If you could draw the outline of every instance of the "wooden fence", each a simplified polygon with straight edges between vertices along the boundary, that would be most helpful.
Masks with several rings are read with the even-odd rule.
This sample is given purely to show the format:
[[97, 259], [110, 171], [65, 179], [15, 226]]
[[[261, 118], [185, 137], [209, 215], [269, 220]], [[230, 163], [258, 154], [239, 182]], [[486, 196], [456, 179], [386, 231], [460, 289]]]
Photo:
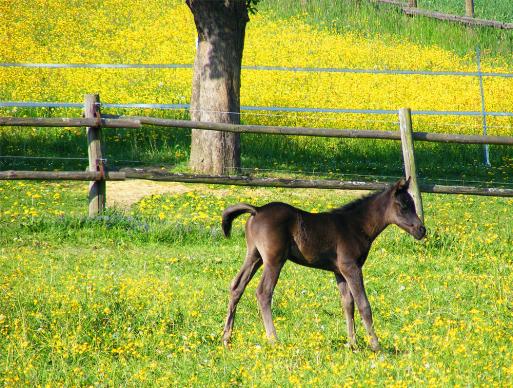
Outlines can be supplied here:
[[90, 181], [89, 194], [89, 216], [95, 216], [105, 209], [106, 186], [105, 182], [111, 180], [141, 179], [161, 181], [255, 186], [276, 187], [363, 190], [376, 190], [386, 188], [390, 183], [382, 182], [365, 182], [353, 181], [258, 178], [247, 176], [221, 176], [142, 171], [137, 169], [131, 169], [121, 172], [108, 171], [103, 159], [100, 141], [102, 128], [140, 128], [144, 125], [149, 125], [245, 133], [367, 139], [377, 139], [401, 141], [406, 175], [412, 179], [411, 192], [420, 216], [424, 215], [420, 193], [461, 194], [490, 196], [513, 197], [513, 189], [487, 188], [464, 186], [450, 186], [430, 184], [418, 184], [415, 164], [414, 141], [421, 141], [466, 144], [480, 144], [513, 145], [513, 137], [446, 134], [419, 132], [413, 132], [410, 108], [398, 110], [400, 125], [400, 131], [357, 130], [248, 125], [241, 125], [155, 118], [135, 116], [101, 116], [99, 95], [86, 95], [84, 106], [84, 118], [28, 118], [0, 117], [0, 126], [63, 127], [85, 127], [87, 132], [89, 163], [89, 171], [0, 171], [0, 180], [73, 180]]
[[465, 3], [465, 16], [461, 16], [422, 9], [417, 7], [417, 0], [399, 1], [401, 0], [370, 0], [374, 2], [388, 4], [398, 6], [404, 14], [412, 16], [422, 16], [440, 20], [461, 23], [471, 26], [484, 27], [491, 27], [499, 29], [506, 29], [508, 30], [513, 29], [513, 23], [509, 23], [493, 20], [475, 18], [474, 7], [474, 0], [459, 0]]

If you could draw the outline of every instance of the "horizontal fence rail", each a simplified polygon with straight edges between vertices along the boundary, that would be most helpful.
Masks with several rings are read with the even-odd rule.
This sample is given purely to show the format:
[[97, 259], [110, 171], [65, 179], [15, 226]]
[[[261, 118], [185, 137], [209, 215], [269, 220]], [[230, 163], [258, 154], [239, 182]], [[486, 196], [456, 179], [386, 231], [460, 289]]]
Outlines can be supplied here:
[[475, 18], [473, 1], [471, 7], [469, 7], [468, 1], [466, 5], [466, 16], [462, 16], [424, 9], [417, 8], [417, 1], [415, 0], [407, 2], [395, 0], [371, 0], [372, 2], [398, 6], [404, 14], [412, 16], [422, 16], [436, 19], [444, 21], [455, 22], [471, 26], [482, 27], [490, 27], [508, 30], [513, 29], [513, 23], [504, 22], [495, 20]]
[[0, 117], [0, 126], [22, 126], [35, 127], [33, 126], [42, 127], [94, 127], [117, 128], [140, 128], [141, 124], [138, 120], [130, 119], [125, 120], [123, 119], [95, 118], [27, 118], [5, 117]]
[[[57, 171], [0, 171], [0, 180], [61, 180], [84, 181], [122, 181], [128, 179], [139, 179], [166, 182], [176, 182], [243, 186], [264, 187], [303, 188], [354, 190], [381, 190], [387, 188], [390, 184], [385, 182], [342, 181], [334, 180], [291, 179], [275, 178], [259, 178], [247, 176], [218, 176], [195, 174], [181, 174], [162, 172], [145, 171], [141, 169], [125, 169], [121, 171], [107, 171], [103, 176], [100, 172], [88, 171], [81, 172]], [[496, 196], [513, 197], [513, 189], [484, 188], [465, 186], [449, 186], [433, 184], [419, 184], [421, 192], [443, 194], [461, 194], [487, 196]]]
[[126, 180], [126, 174], [122, 172], [104, 171], [106, 172], [86, 171], [81, 172], [71, 171], [0, 171], [0, 180], [62, 180], [85, 181], [99, 181], [103, 180], [118, 181]]
[[[303, 127], [266, 126], [252, 125], [241, 125], [218, 123], [202, 122], [183, 120], [162, 119], [138, 116], [137, 118], [142, 124], [175, 127], [197, 129], [223, 131], [241, 133], [253, 133], [287, 135], [314, 136], [319, 137], [356, 138], [394, 140], [401, 140], [400, 131], [360, 130], [311, 128]], [[507, 145], [513, 145], [513, 137], [497, 136], [465, 135], [446, 134], [438, 133], [414, 132], [413, 136], [415, 140], [434, 142], [469, 144], [484, 144]]]
[[499, 29], [509, 30], [513, 30], [513, 23], [509, 23], [498, 21], [485, 19], [481, 19], [465, 16], [461, 16], [438, 12], [421, 9], [407, 7], [402, 9], [405, 14], [415, 16], [422, 16], [436, 19], [446, 21], [454, 22], [480, 27], [491, 27]]
[[[353, 190], [383, 190], [391, 185], [385, 182], [337, 181], [339, 180], [315, 180], [272, 178], [260, 178], [245, 176], [219, 176], [188, 174], [180, 174], [161, 172], [156, 172], [133, 169], [125, 169], [126, 179], [142, 179], [158, 181], [213, 184], [265, 187], [302, 188], [332, 189]], [[482, 188], [465, 186], [449, 186], [433, 184], [419, 184], [420, 191], [427, 193], [450, 194], [462, 194], [486, 196], [498, 196], [513, 197], [513, 189]]]
[[[296, 127], [249, 125], [242, 125], [184, 120], [164, 119], [141, 116], [121, 116], [117, 118], [82, 119], [64, 118], [24, 118], [0, 117], [0, 126], [28, 126], [51, 127], [76, 127], [99, 126], [109, 128], [139, 128], [143, 125], [152, 125], [165, 127], [199, 129], [240, 133], [268, 134], [342, 138], [378, 139], [387, 140], [401, 140], [400, 131], [361, 130]], [[501, 136], [467, 135], [450, 134], [442, 133], [413, 132], [413, 139], [419, 141], [467, 144], [513, 145], [513, 137]]]
[[326, 180], [285, 179], [283, 178], [259, 178], [247, 176], [237, 176], [233, 175], [221, 176], [194, 174], [180, 174], [163, 172], [145, 171], [142, 169], [124, 169], [127, 179], [141, 179], [158, 181], [212, 184], [266, 187], [312, 188], [326, 189], [367, 190], [379, 190], [389, 186], [389, 184], [382, 182], [354, 182], [348, 181]]

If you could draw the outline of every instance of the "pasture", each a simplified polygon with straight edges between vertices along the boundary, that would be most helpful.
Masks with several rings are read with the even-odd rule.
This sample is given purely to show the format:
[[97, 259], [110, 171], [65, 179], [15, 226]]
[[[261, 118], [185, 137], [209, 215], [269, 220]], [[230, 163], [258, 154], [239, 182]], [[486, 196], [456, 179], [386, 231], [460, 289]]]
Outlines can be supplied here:
[[[267, 343], [255, 296], [260, 270], [239, 303], [231, 349], [222, 347], [222, 333], [231, 282], [244, 258], [243, 216], [235, 221], [231, 240], [221, 236], [221, 213], [225, 207], [242, 201], [258, 205], [281, 200], [315, 213], [335, 208], [363, 194], [331, 190], [275, 189], [167, 184], [168, 189], [108, 182], [107, 197], [128, 198], [137, 191], [143, 196], [109, 209], [102, 217], [87, 219], [86, 183], [0, 182], [0, 386], [400, 386], [513, 385], [513, 244], [512, 199], [465, 196], [423, 195], [428, 237], [420, 243], [396, 227], [390, 227], [375, 241], [364, 269], [366, 286], [383, 352], [370, 351], [361, 321], [356, 315], [358, 347], [355, 352], [346, 347], [346, 328], [334, 275], [286, 263], [274, 294], [273, 314], [280, 341], [272, 347]], [[511, 74], [512, 32], [464, 28], [422, 19], [409, 19], [366, 3], [349, 13], [325, 0], [313, 1], [303, 9], [298, 1], [262, 1], [248, 26], [244, 65], [476, 72], [475, 44], [482, 45], [482, 71]], [[36, 2], [24, 1], [22, 6], [0, 5], [8, 21], [0, 32], [6, 38], [0, 48], [0, 62], [188, 64], [193, 62], [195, 33], [191, 15], [181, 1], [150, 0], [136, 5], [117, 0], [87, 2], [51, 1], [43, 8]], [[242, 70], [242, 105], [395, 110], [409, 105], [413, 110], [481, 111], [478, 77], [455, 76], [318, 73]], [[399, 143], [388, 141], [247, 135], [242, 136], [242, 171], [261, 176], [393, 181], [404, 173]], [[83, 93], [100, 93], [106, 103], [188, 103], [192, 69], [45, 68], [1, 67], [0, 101], [82, 102]], [[0, 128], [0, 170], [83, 170], [86, 165], [86, 136], [80, 128]], [[492, 167], [482, 166], [483, 147], [422, 143], [415, 144], [420, 183], [453, 183], [512, 188], [513, 154], [511, 147], [490, 146]], [[177, 172], [187, 171], [191, 132], [183, 129], [104, 130], [105, 154], [111, 168], [149, 166]], [[341, 128], [397, 130], [397, 116], [261, 111], [242, 112], [242, 123]], [[414, 116], [414, 131], [481, 134], [481, 116]], [[488, 112], [513, 112], [512, 78], [484, 77], [484, 95]], [[80, 117], [80, 108], [2, 108], [1, 116]], [[101, 112], [188, 119], [186, 110], [107, 109]], [[489, 135], [512, 136], [513, 117], [488, 116]], [[482, 17], [512, 19], [507, 2], [496, 0], [497, 7], [476, 8]], [[458, 12], [458, 1], [419, 0], [419, 6]]]
[[173, 386], [302, 385], [466, 385], [475, 383], [506, 386], [513, 383], [511, 360], [513, 356], [513, 283], [511, 199], [431, 195], [424, 195], [428, 238], [421, 244], [396, 227], [389, 228], [374, 244], [364, 270], [368, 295], [373, 308], [376, 329], [384, 350], [376, 354], [369, 349], [357, 314], [358, 351], [347, 349], [345, 323], [333, 275], [287, 263], [278, 282], [273, 304], [275, 322], [281, 342], [274, 346], [268, 346], [254, 294], [257, 283], [254, 279], [240, 302], [231, 350], [224, 349], [221, 340], [230, 282], [241, 264], [245, 251], [241, 219], [235, 222], [232, 239], [222, 238], [220, 215], [225, 206], [242, 201], [260, 204], [273, 200], [284, 200], [315, 212], [338, 206], [357, 195], [334, 191], [258, 189], [189, 185], [189, 192], [148, 196], [125, 210], [111, 210], [105, 217], [87, 221], [83, 200], [84, 184], [40, 184], [36, 183], [0, 183], [3, 200], [0, 215], [0, 322], [1, 376], [5, 386], [20, 385], [169, 385]]

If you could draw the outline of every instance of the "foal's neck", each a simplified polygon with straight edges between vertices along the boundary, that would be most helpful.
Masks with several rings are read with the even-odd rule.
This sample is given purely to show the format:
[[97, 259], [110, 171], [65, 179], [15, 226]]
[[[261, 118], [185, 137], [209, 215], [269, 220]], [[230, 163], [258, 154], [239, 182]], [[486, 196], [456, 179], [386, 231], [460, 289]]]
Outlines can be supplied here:
[[388, 194], [386, 190], [385, 192], [378, 194], [371, 202], [367, 203], [364, 209], [362, 209], [362, 216], [360, 219], [361, 225], [361, 229], [371, 243], [389, 224], [386, 216], [388, 201]]

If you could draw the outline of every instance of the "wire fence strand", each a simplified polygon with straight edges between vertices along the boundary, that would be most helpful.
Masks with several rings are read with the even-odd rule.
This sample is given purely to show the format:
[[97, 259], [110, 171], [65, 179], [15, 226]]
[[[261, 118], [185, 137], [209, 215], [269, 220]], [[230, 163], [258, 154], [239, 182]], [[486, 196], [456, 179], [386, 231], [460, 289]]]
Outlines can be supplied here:
[[[513, 78], [513, 73], [497, 72], [486, 72], [454, 71], [446, 70], [442, 71], [426, 70], [390, 69], [372, 69], [350, 68], [324, 67], [300, 67], [278, 66], [248, 65], [243, 65], [241, 70], [264, 71], [302, 72], [313, 73], [339, 73], [362, 74], [399, 75], [447, 76], [474, 77], [481, 75], [485, 77], [490, 77]], [[96, 69], [193, 69], [193, 64], [145, 64], [97, 63], [25, 63], [9, 62], [7, 63], [0, 63], [0, 67], [38, 68], [59, 69], [75, 69], [79, 68]]]
[[[241, 106], [241, 111], [261, 111], [301, 113], [325, 113], [348, 114], [392, 115], [396, 115], [398, 110], [386, 109], [363, 109], [341, 108], [317, 108], [295, 107], [263, 106]], [[37, 102], [15, 101], [4, 101], [0, 103], [0, 108], [83, 108], [83, 103], [59, 102]], [[190, 104], [164, 104], [142, 103], [129, 103], [125, 104], [117, 103], [101, 103], [102, 108], [133, 109], [177, 110], [190, 110]], [[482, 111], [444, 111], [422, 110], [412, 110], [412, 115], [423, 116], [459, 116], [482, 117]], [[513, 112], [487, 112], [486, 116], [505, 117], [513, 117]], [[192, 110], [199, 112], [240, 115], [245, 113], [239, 112], [203, 110]]]

